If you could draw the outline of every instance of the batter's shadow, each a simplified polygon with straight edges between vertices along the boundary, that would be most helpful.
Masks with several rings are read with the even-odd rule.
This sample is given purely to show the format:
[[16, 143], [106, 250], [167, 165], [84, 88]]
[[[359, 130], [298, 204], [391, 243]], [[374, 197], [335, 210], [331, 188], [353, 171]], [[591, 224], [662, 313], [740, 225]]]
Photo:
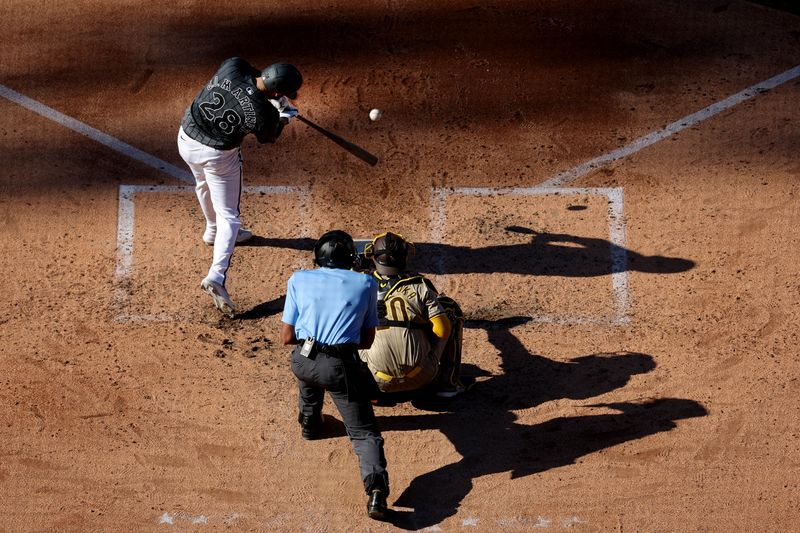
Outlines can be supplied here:
[[[479, 381], [473, 389], [451, 401], [446, 408], [430, 414], [380, 417], [380, 426], [383, 432], [430, 430], [439, 430], [449, 439], [462, 459], [415, 478], [392, 503], [397, 509], [390, 513], [389, 520], [401, 529], [416, 530], [435, 525], [456, 514], [464, 497], [471, 491], [474, 478], [508, 471], [515, 479], [573, 463], [580, 457], [619, 444], [674, 429], [678, 420], [707, 415], [705, 408], [693, 399], [663, 398], [637, 402], [597, 403], [583, 406], [589, 413], [585, 415], [556, 418], [542, 423], [530, 425], [519, 423], [514, 410], [530, 408], [555, 399], [588, 399], [625, 386], [633, 375], [648, 372], [656, 368], [653, 358], [646, 354], [626, 352], [588, 355], [562, 362], [529, 353], [512, 333], [511, 328], [526, 321], [526, 317], [514, 317], [501, 321], [469, 321], [466, 326], [486, 328], [491, 342], [502, 354], [501, 373]], [[479, 378], [487, 373], [478, 368], [465, 365], [464, 374]]]
[[256, 320], [265, 318], [282, 312], [285, 302], [285, 294], [278, 297], [259, 304], [248, 310], [235, 315], [234, 319], [245, 320]]
[[[237, 247], [262, 247], [285, 248], [303, 251], [313, 251], [315, 239], [309, 238], [271, 238], [254, 235], [251, 239], [244, 243], [238, 244]], [[235, 319], [244, 320], [256, 320], [265, 318], [280, 313], [283, 309], [285, 301], [285, 294], [278, 297], [261, 303], [246, 311], [235, 315]]]
[[434, 243], [416, 243], [415, 269], [426, 274], [501, 273], [542, 276], [591, 277], [629, 271], [669, 274], [687, 271], [694, 267], [695, 263], [689, 259], [661, 256], [648, 256], [620, 246], [606, 239], [554, 233], [539, 233], [521, 226], [507, 226], [505, 232], [532, 235], [528, 243], [498, 244], [476, 248]]
[[[496, 245], [477, 248], [431, 243], [417, 243], [413, 267], [421, 273], [429, 274], [492, 273], [508, 273], [541, 276], [589, 277], [606, 275], [633, 270], [637, 271], [666, 274], [686, 271], [694, 267], [694, 262], [687, 259], [658, 256], [646, 256], [621, 247], [607, 240], [563, 234], [541, 233], [519, 226], [507, 226], [506, 232], [532, 235], [530, 242], [522, 244]], [[270, 238], [255, 236], [247, 242], [237, 246], [246, 247], [265, 247], [286, 248], [304, 251], [313, 251], [315, 240], [310, 238]], [[285, 296], [262, 303], [245, 312], [236, 315], [236, 319], [249, 320], [261, 319], [281, 312]]]
[[285, 248], [304, 251], [313, 251], [316, 240], [311, 238], [274, 238], [255, 235], [250, 239], [243, 243], [237, 244], [237, 247], [266, 247]]

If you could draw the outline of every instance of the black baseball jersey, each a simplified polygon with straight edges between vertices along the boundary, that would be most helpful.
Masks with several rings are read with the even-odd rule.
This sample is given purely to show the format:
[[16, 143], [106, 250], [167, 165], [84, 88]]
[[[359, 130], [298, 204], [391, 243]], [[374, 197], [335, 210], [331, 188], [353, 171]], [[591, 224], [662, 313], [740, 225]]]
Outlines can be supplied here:
[[225, 150], [240, 146], [245, 136], [250, 133], [255, 134], [260, 143], [274, 143], [283, 127], [278, 111], [269, 101], [266, 95], [257, 88], [255, 79], [262, 74], [243, 59], [235, 57], [224, 61], [207, 85], [200, 91], [185, 113], [181, 125], [186, 134], [193, 139], [209, 147]]

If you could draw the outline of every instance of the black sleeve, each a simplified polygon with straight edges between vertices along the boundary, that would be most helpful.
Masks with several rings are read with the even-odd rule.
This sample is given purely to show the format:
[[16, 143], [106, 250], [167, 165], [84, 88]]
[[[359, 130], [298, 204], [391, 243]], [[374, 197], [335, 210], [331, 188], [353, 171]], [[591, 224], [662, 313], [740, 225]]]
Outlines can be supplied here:
[[258, 126], [253, 133], [261, 144], [270, 143], [274, 143], [278, 138], [283, 130], [283, 123], [281, 120], [281, 116], [277, 109], [266, 99], [264, 99], [260, 109], [259, 115]]
[[254, 132], [257, 139], [261, 144], [270, 143], [275, 143], [282, 132], [284, 124], [279, 121], [275, 124], [267, 124], [259, 130]]

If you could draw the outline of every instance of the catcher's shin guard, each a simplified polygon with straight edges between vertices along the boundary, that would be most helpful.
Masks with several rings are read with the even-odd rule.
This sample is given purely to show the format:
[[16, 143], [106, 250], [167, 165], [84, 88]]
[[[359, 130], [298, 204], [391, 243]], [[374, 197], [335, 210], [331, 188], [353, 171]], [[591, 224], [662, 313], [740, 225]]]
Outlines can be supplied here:
[[464, 316], [460, 307], [452, 298], [445, 296], [440, 296], [439, 301], [445, 310], [448, 317], [451, 322], [452, 328], [450, 336], [442, 354], [440, 362], [440, 371], [438, 379], [439, 387], [458, 389], [464, 389], [460, 379], [460, 369], [462, 353], [462, 347]]

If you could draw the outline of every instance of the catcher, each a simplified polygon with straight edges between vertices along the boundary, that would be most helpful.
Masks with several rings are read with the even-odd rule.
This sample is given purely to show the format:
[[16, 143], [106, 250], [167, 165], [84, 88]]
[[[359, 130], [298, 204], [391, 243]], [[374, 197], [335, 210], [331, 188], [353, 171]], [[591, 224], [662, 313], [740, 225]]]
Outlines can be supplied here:
[[447, 398], [455, 396], [465, 390], [459, 376], [461, 360], [462, 336], [464, 318], [460, 308], [451, 298], [439, 294], [430, 280], [418, 273], [406, 271], [407, 258], [414, 253], [414, 245], [399, 234], [388, 232], [376, 236], [365, 248], [364, 257], [374, 263], [373, 277], [378, 283], [378, 314], [379, 324], [372, 347], [359, 352], [362, 360], [367, 363], [382, 393], [398, 393], [430, 388], [437, 396]]

